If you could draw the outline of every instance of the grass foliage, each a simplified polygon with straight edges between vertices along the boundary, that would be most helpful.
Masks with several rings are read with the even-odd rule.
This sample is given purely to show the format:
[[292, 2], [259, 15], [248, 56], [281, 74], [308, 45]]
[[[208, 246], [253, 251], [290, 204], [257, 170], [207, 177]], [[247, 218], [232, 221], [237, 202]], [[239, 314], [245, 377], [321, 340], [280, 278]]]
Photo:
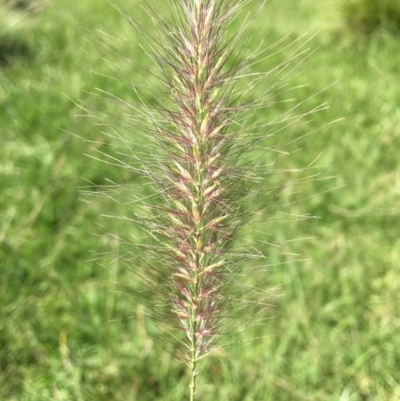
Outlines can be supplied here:
[[29, 18], [26, 13], [16, 9], [9, 3], [4, 0], [0, 0], [0, 67], [4, 67], [12, 60], [18, 57], [29, 55], [30, 50], [24, 38], [24, 33], [25, 35], [30, 22]]
[[398, 33], [400, 30], [400, 2], [396, 0], [353, 0], [344, 2], [344, 11], [346, 22], [351, 28], [362, 31], [367, 33], [371, 33], [380, 28]]
[[[116, 106], [88, 93], [98, 87], [124, 99], [137, 100], [127, 84], [103, 76], [110, 73], [94, 33], [98, 29], [120, 38], [114, 44], [130, 61], [115, 53], [106, 54], [135, 82], [151, 77], [152, 67], [139, 46], [137, 34], [107, 2], [84, 0], [74, 3], [61, 0], [42, 10], [39, 23], [30, 27], [25, 39], [34, 53], [33, 59], [16, 58], [7, 68], [0, 69], [0, 118], [1, 134], [0, 161], [0, 399], [12, 401], [80, 400], [183, 400], [187, 385], [182, 366], [155, 344], [150, 334], [155, 330], [131, 296], [136, 277], [116, 257], [125, 252], [122, 244], [106, 234], [114, 231], [127, 236], [133, 233], [128, 222], [100, 217], [124, 212], [125, 206], [103, 197], [90, 202], [80, 200], [80, 189], [89, 183], [108, 185], [110, 179], [145, 191], [146, 186], [138, 175], [90, 159], [97, 149], [107, 149], [111, 142], [91, 120], [79, 116], [82, 110], [68, 98], [77, 99], [86, 107], [118, 114]], [[310, 122], [275, 138], [286, 143], [314, 131], [340, 116], [346, 121], [326, 127], [291, 145], [292, 156], [277, 159], [277, 168], [286, 171], [309, 165], [318, 166], [321, 176], [297, 188], [289, 185], [282, 195], [281, 203], [290, 203], [293, 199], [309, 198], [284, 210], [296, 215], [309, 214], [320, 218], [268, 225], [268, 242], [286, 244], [279, 247], [264, 246], [271, 263], [266, 289], [278, 287], [282, 297], [270, 299], [275, 306], [269, 313], [274, 319], [243, 334], [242, 343], [227, 348], [203, 363], [198, 392], [198, 399], [240, 401], [260, 400], [395, 401], [400, 400], [400, 297], [400, 267], [399, 213], [400, 173], [398, 154], [400, 135], [400, 94], [397, 87], [400, 77], [397, 56], [400, 52], [399, 39], [381, 30], [366, 40], [349, 35], [346, 31], [326, 31], [314, 0], [298, 1], [296, 16], [290, 1], [274, 1], [265, 7], [250, 28], [254, 49], [263, 39], [267, 46], [291, 31], [295, 38], [321, 22], [322, 32], [312, 41], [317, 51], [298, 69], [293, 81], [293, 98], [305, 99], [338, 80], [337, 84], [319, 94], [315, 104], [329, 101], [330, 110], [315, 114]], [[140, 0], [122, 2], [127, 11], [146, 24], [146, 14], [139, 8]], [[279, 60], [270, 58], [257, 65], [261, 72], [272, 68]], [[267, 112], [281, 114], [284, 107], [278, 104]], [[270, 214], [272, 219], [283, 219], [279, 210]], [[264, 119], [265, 110], [260, 110], [256, 118]], [[278, 179], [286, 180], [290, 173], [282, 173]], [[88, 141], [82, 141], [67, 132], [82, 136]], [[248, 231], [243, 236], [261, 235]]]

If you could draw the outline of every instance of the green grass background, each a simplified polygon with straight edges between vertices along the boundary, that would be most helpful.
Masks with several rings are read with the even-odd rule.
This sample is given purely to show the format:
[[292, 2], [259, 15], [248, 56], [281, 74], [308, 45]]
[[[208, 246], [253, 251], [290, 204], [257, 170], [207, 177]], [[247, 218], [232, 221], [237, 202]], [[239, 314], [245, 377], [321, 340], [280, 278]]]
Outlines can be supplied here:
[[[107, 178], [132, 185], [140, 191], [142, 183], [138, 177], [84, 156], [93, 154], [93, 145], [66, 132], [71, 132], [105, 147], [107, 140], [92, 120], [80, 116], [79, 104], [92, 109], [107, 110], [109, 104], [89, 93], [100, 87], [126, 99], [136, 99], [128, 85], [91, 72], [108, 73], [95, 34], [98, 29], [122, 38], [114, 46], [146, 68], [153, 68], [138, 47], [139, 36], [107, 2], [90, 0], [49, 2], [21, 35], [25, 47], [0, 68], [0, 401], [184, 400], [187, 384], [184, 368], [154, 343], [149, 333], [149, 322], [135, 317], [140, 309], [128, 292], [135, 278], [114, 256], [123, 252], [121, 245], [107, 237], [108, 232], [128, 233], [130, 227], [100, 215], [115, 213], [122, 206], [103, 198], [81, 203], [79, 189], [88, 181], [101, 185]], [[331, 180], [316, 179], [303, 185], [300, 197], [309, 198], [284, 210], [296, 214], [309, 214], [320, 218], [267, 226], [269, 242], [310, 237], [279, 249], [264, 247], [273, 266], [266, 272], [269, 288], [278, 286], [283, 296], [270, 301], [276, 306], [267, 313], [273, 318], [264, 325], [243, 334], [241, 343], [227, 348], [203, 363], [198, 392], [199, 400], [260, 401], [312, 400], [335, 401], [400, 401], [400, 177], [399, 156], [400, 140], [400, 38], [379, 30], [367, 38], [349, 31], [342, 23], [339, 2], [271, 0], [258, 16], [249, 31], [255, 46], [263, 39], [266, 46], [291, 31], [293, 37], [321, 30], [310, 45], [317, 50], [300, 68], [292, 84], [309, 84], [296, 92], [299, 101], [340, 80], [312, 101], [330, 103], [330, 109], [317, 114], [306, 127], [297, 128], [276, 139], [278, 143], [310, 132], [339, 117], [346, 119], [309, 135], [296, 145], [301, 150], [277, 162], [282, 169], [305, 167], [319, 155], [317, 172]], [[134, 18], [149, 23], [138, 0], [120, 2]], [[123, 65], [132, 82], [142, 81], [144, 73], [132, 62]], [[257, 118], [282, 112], [278, 106], [270, 111], [258, 111]], [[276, 60], [267, 60], [256, 67], [261, 70], [269, 69]], [[105, 51], [108, 58], [122, 64], [122, 56]], [[291, 201], [295, 189], [288, 188], [282, 202]], [[93, 261], [92, 252], [104, 253]]]

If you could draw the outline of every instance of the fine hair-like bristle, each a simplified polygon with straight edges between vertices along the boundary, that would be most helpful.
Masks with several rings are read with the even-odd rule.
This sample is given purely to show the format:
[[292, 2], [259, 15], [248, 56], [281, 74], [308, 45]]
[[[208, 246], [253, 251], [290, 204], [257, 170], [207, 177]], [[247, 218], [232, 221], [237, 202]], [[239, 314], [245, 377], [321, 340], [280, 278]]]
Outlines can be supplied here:
[[[263, 253], [240, 241], [240, 229], [255, 217], [275, 208], [274, 196], [285, 184], [261, 185], [265, 178], [259, 176], [275, 172], [255, 150], [260, 141], [300, 122], [303, 117], [322, 109], [324, 104], [302, 113], [295, 112], [304, 101], [296, 104], [278, 118], [250, 122], [256, 110], [265, 109], [274, 103], [273, 93], [286, 86], [291, 72], [307, 55], [306, 41], [290, 41], [287, 37], [269, 47], [271, 53], [293, 46], [291, 53], [272, 70], [262, 74], [251, 74], [251, 67], [262, 59], [266, 50], [258, 50], [241, 58], [238, 51], [251, 18], [246, 18], [236, 33], [229, 37], [227, 33], [239, 10], [250, 1], [206, 0], [169, 0], [173, 17], [162, 18], [150, 2], [145, 7], [154, 22], [154, 32], [148, 32], [135, 21], [127, 17], [142, 37], [146, 50], [157, 67], [155, 75], [164, 88], [155, 94], [151, 88], [129, 82], [142, 103], [140, 107], [124, 102], [136, 115], [129, 117], [128, 129], [142, 138], [142, 143], [122, 137], [111, 121], [106, 124], [111, 128], [110, 136], [121, 141], [122, 148], [106, 155], [108, 163], [115, 164], [141, 175], [151, 184], [151, 195], [143, 196], [127, 191], [126, 203], [135, 205], [136, 210], [128, 219], [142, 230], [146, 238], [139, 241], [125, 241], [128, 255], [125, 262], [139, 279], [141, 287], [136, 292], [137, 299], [146, 305], [147, 314], [161, 325], [166, 334], [177, 340], [180, 348], [174, 350], [174, 355], [188, 366], [190, 371], [190, 400], [195, 398], [198, 361], [213, 352], [227, 334], [253, 320], [256, 315], [268, 306], [269, 292], [261, 285], [253, 287], [243, 279], [245, 275], [263, 273], [268, 264]], [[105, 194], [113, 197], [122, 187], [110, 185]], [[278, 147], [267, 149], [273, 153], [284, 152]], [[250, 263], [250, 259], [258, 259], [259, 263]], [[137, 253], [128, 247], [138, 248]]]

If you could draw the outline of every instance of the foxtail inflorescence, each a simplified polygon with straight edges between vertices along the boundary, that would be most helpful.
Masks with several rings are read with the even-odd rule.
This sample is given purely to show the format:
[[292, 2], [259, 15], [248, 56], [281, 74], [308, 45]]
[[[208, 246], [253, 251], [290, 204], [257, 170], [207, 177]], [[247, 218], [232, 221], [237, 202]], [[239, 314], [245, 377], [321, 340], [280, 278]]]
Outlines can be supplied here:
[[[120, 151], [109, 159], [110, 163], [119, 165], [143, 176], [152, 184], [151, 201], [147, 202], [145, 196], [127, 200], [127, 204], [142, 204], [141, 212], [134, 212], [129, 219], [143, 230], [147, 239], [134, 244], [141, 252], [130, 251], [126, 262], [142, 282], [136, 294], [141, 302], [147, 306], [146, 311], [173, 338], [178, 340], [179, 348], [173, 351], [174, 355], [188, 366], [190, 374], [190, 401], [195, 399], [198, 361], [213, 352], [227, 334], [245, 324], [267, 305], [268, 291], [246, 284], [242, 276], [265, 269], [265, 256], [252, 248], [235, 245], [241, 228], [253, 217], [274, 206], [270, 201], [279, 185], [261, 186], [257, 173], [270, 174], [273, 168], [261, 163], [259, 156], [252, 158], [251, 153], [261, 140], [297, 123], [304, 115], [293, 113], [297, 105], [275, 120], [249, 123], [256, 110], [267, 108], [273, 102], [270, 94], [287, 84], [286, 79], [295, 62], [306, 50], [303, 42], [272, 70], [264, 74], [251, 74], [250, 69], [263, 54], [258, 50], [242, 58], [237, 50], [249, 22], [247, 18], [233, 37], [227, 37], [226, 32], [240, 9], [252, 0], [168, 0], [174, 16], [168, 20], [162, 17], [148, 3], [147, 10], [154, 21], [155, 33], [149, 33], [135, 21], [128, 19], [141, 35], [157, 68], [156, 76], [164, 86], [155, 96], [152, 90], [130, 83], [142, 102], [142, 108], [124, 103], [136, 111], [136, 117], [129, 119], [130, 129], [135, 128], [135, 134], [140, 133], [145, 142], [136, 144], [133, 139], [124, 139], [114, 130], [111, 135], [132, 151], [122, 162]], [[247, 262], [253, 258], [262, 259], [259, 265]], [[264, 88], [252, 96], [252, 91], [256, 86]], [[246, 86], [240, 83], [242, 79], [247, 80]], [[319, 107], [304, 114], [317, 111]]]
[[161, 197], [163, 205], [156, 206], [157, 213], [148, 228], [157, 238], [157, 245], [150, 249], [161, 257], [162, 263], [152, 269], [156, 285], [158, 301], [163, 303], [163, 309], [157, 317], [183, 334], [180, 338], [182, 349], [178, 351], [178, 357], [188, 365], [191, 373], [190, 388], [190, 400], [194, 399], [196, 388], [197, 362], [211, 352], [218, 339], [224, 332], [230, 311], [237, 310], [237, 299], [232, 290], [236, 280], [237, 258], [231, 253], [230, 246], [238, 230], [248, 217], [248, 213], [242, 209], [244, 194], [243, 180], [249, 175], [248, 167], [239, 165], [240, 143], [238, 139], [241, 124], [235, 124], [240, 105], [235, 99], [238, 95], [234, 90], [235, 76], [240, 70], [241, 65], [226, 71], [226, 66], [232, 54], [232, 48], [221, 39], [227, 24], [241, 4], [218, 0], [187, 0], [177, 2], [180, 25], [175, 27], [161, 26], [167, 45], [163, 44], [163, 52], [156, 54], [157, 65], [162, 67], [162, 78], [169, 92], [168, 101], [157, 107], [162, 120], [157, 120], [153, 135], [164, 155], [155, 174], [149, 174]]

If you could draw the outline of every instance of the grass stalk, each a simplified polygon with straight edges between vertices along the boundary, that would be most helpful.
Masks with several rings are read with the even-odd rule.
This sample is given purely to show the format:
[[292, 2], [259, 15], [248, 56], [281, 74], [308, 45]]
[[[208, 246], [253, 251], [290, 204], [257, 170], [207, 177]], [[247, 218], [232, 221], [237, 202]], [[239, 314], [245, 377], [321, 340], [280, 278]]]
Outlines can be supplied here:
[[[147, 307], [148, 315], [163, 327], [168, 340], [175, 344], [172, 353], [187, 366], [189, 378], [189, 400], [195, 401], [199, 361], [215, 351], [222, 340], [269, 307], [270, 293], [265, 288], [244, 282], [244, 261], [250, 274], [264, 273], [267, 265], [265, 255], [251, 246], [234, 246], [240, 231], [253, 217], [277, 206], [267, 199], [257, 206], [259, 195], [273, 194], [280, 186], [262, 186], [259, 172], [265, 174], [265, 161], [256, 150], [260, 141], [298, 123], [301, 118], [318, 110], [315, 106], [310, 112], [294, 116], [297, 104], [275, 120], [249, 123], [255, 111], [273, 105], [273, 92], [287, 85], [287, 77], [296, 65], [295, 60], [306, 53], [303, 42], [273, 70], [266, 73], [252, 74], [250, 70], [262, 53], [257, 51], [240, 59], [238, 47], [249, 23], [246, 19], [232, 37], [227, 36], [228, 27], [235, 19], [238, 12], [250, 0], [181, 0], [168, 3], [173, 11], [172, 20], [166, 20], [147, 3], [147, 10], [154, 23], [155, 32], [144, 30], [138, 23], [127, 17], [149, 47], [148, 51], [157, 68], [155, 75], [163, 85], [163, 90], [148, 88], [130, 83], [143, 103], [142, 109], [126, 104], [139, 114], [137, 118], [130, 118], [128, 129], [142, 132], [146, 144], [132, 146], [114, 130], [110, 136], [121, 140], [133, 152], [129, 156], [118, 150], [115, 155], [107, 155], [110, 163], [119, 165], [141, 175], [152, 184], [152, 202], [146, 203], [147, 196], [139, 197], [143, 212], [128, 219], [140, 227], [147, 237], [145, 241], [135, 244], [119, 239], [120, 243], [135, 247], [141, 252], [129, 251], [129, 265], [136, 258], [135, 269], [143, 288], [135, 294]], [[258, 86], [264, 88], [255, 95], [251, 92]], [[249, 82], [244, 88], [240, 81], [244, 79]], [[271, 86], [266, 85], [271, 77], [273, 81]], [[247, 154], [247, 159], [242, 160], [242, 154]]]

